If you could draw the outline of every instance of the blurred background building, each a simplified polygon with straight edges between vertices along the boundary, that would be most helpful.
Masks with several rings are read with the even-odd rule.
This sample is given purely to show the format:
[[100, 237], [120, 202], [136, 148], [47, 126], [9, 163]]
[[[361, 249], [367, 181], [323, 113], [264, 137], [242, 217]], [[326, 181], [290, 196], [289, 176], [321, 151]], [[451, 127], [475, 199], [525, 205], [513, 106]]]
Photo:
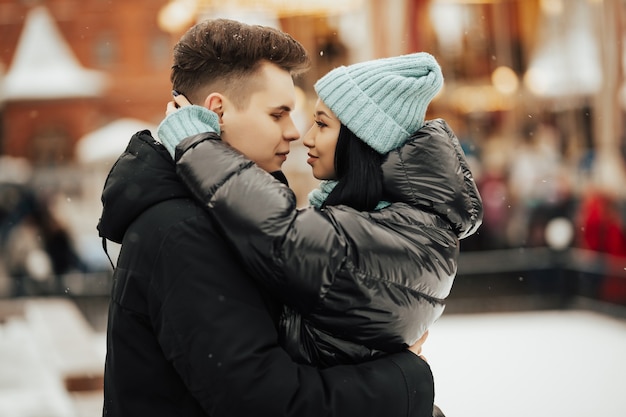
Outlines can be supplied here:
[[[448, 313], [579, 308], [592, 309], [626, 318], [626, 141], [625, 136], [626, 0], [137, 0], [0, 0], [0, 324], [17, 312], [41, 320], [64, 308], [29, 304], [28, 296], [60, 296], [78, 306], [96, 331], [103, 331], [112, 269], [95, 230], [100, 212], [100, 193], [110, 167], [136, 131], [156, 128], [170, 99], [171, 49], [180, 36], [199, 19], [225, 17], [282, 28], [303, 44], [312, 56], [313, 70], [296, 80], [299, 102], [294, 117], [302, 133], [310, 127], [315, 81], [335, 66], [423, 50], [435, 55], [442, 67], [446, 84], [429, 109], [428, 118], [445, 118], [459, 136], [484, 200], [485, 221], [476, 235], [463, 241], [458, 276], [448, 306]], [[305, 161], [306, 150], [297, 142], [284, 168], [301, 206], [306, 204], [306, 195], [316, 184]], [[90, 377], [65, 379], [65, 388], [76, 391], [94, 389], [94, 370], [88, 367]], [[9, 331], [0, 327], [0, 342], [8, 340]]]

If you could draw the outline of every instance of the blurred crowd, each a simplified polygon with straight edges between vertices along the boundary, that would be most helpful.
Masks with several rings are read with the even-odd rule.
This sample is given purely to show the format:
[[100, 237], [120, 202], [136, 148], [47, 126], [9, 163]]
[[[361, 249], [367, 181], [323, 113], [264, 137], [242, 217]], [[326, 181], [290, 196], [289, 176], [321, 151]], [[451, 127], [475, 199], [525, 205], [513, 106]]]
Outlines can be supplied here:
[[515, 140], [502, 137], [498, 122], [493, 123], [481, 139], [463, 133], [460, 139], [473, 166], [473, 170], [484, 204], [484, 221], [478, 233], [460, 244], [463, 251], [483, 251], [518, 248], [546, 247], [558, 251], [576, 248], [596, 252], [604, 261], [606, 274], [592, 292], [594, 296], [604, 300], [626, 304], [626, 150], [623, 145], [619, 151], [596, 151], [592, 146], [572, 147], [571, 141], [549, 116], [526, 125]]
[[67, 292], [62, 278], [69, 273], [85, 273], [89, 271], [89, 266], [79, 254], [71, 228], [64, 221], [57, 211], [53, 202], [58, 190], [51, 190], [34, 183], [33, 169], [26, 160], [4, 157], [0, 161], [0, 236], [0, 294], [12, 296], [59, 294]]

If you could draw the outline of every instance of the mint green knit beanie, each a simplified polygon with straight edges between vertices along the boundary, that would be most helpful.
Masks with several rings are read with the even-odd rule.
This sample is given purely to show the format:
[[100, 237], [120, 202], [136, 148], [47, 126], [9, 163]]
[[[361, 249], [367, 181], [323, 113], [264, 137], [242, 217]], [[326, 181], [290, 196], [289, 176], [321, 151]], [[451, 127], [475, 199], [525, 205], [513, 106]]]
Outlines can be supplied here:
[[384, 154], [404, 144], [409, 137], [424, 125], [425, 113], [430, 102], [443, 86], [443, 78], [440, 66], [432, 55], [422, 52], [374, 60], [336, 68], [317, 81], [314, 87], [319, 97], [353, 133], [379, 153]]

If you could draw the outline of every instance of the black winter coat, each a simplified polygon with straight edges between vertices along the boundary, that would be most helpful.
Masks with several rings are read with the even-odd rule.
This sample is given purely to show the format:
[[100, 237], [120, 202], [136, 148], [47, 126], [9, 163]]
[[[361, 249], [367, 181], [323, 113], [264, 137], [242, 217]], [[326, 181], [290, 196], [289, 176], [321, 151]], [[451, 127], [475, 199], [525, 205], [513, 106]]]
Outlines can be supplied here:
[[482, 221], [482, 202], [458, 141], [445, 121], [438, 119], [427, 123], [402, 147], [389, 153], [383, 165], [385, 195], [395, 203], [381, 211], [359, 212], [345, 206], [296, 210], [294, 193], [232, 148], [221, 142], [215, 134], [196, 135], [182, 142], [177, 150], [177, 170], [185, 183], [205, 206], [255, 277], [287, 306], [281, 318], [281, 336], [290, 355], [301, 362], [321, 366], [362, 362], [383, 352], [398, 352], [413, 344], [441, 316], [456, 273], [460, 239], [473, 233]]
[[204, 209], [196, 203], [176, 175], [173, 161], [165, 149], [145, 131], [134, 136], [127, 149], [111, 170], [103, 192], [103, 212], [98, 227], [102, 237], [122, 244], [115, 270], [107, 333], [107, 354], [105, 370], [104, 416], [210, 416], [214, 417], [263, 416], [358, 416], [363, 417], [430, 416], [433, 409], [433, 381], [429, 366], [411, 352], [403, 352], [355, 366], [339, 366], [322, 370], [295, 363], [279, 345], [276, 319], [279, 304], [258, 287], [243, 267], [236, 254], [220, 234]]

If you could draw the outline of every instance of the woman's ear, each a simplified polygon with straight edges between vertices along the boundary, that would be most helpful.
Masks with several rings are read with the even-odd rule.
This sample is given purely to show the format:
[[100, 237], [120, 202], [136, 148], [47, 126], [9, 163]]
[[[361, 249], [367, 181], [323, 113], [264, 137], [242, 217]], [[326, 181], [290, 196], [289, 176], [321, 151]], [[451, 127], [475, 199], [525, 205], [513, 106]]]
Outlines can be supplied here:
[[214, 112], [218, 115], [220, 119], [221, 124], [221, 119], [223, 115], [223, 106], [224, 98], [221, 94], [217, 93], [212, 93], [208, 96], [207, 96], [204, 102], [204, 107]]

